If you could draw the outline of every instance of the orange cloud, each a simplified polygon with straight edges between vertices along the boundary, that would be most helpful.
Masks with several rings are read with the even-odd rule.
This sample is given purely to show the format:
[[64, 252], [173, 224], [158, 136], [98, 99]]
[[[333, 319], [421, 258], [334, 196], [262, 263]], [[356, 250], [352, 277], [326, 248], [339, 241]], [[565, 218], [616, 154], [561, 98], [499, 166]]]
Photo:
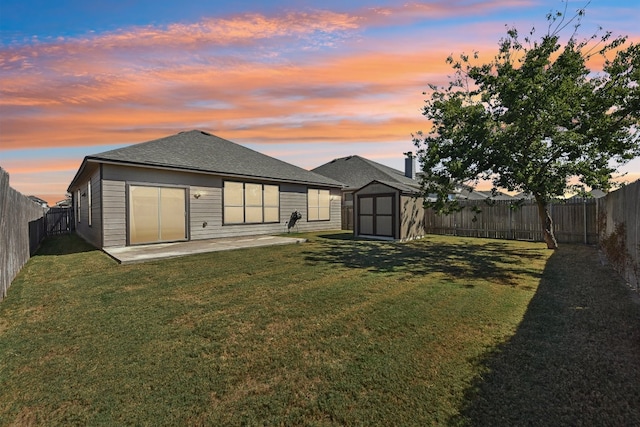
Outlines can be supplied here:
[[[430, 2], [416, 2], [381, 8], [365, 8], [345, 13], [326, 11], [291, 12], [273, 16], [247, 14], [158, 27], [133, 27], [106, 34], [56, 40], [0, 49], [0, 69], [3, 75], [0, 97], [0, 150], [21, 150], [27, 148], [97, 146], [95, 152], [103, 151], [100, 145], [136, 143], [197, 127], [241, 143], [265, 144], [263, 152], [282, 143], [294, 144], [306, 153], [305, 162], [333, 158], [345, 142], [362, 143], [361, 154], [390, 159], [411, 148], [411, 133], [419, 130], [428, 131], [429, 122], [420, 115], [427, 83], [445, 85], [452, 70], [445, 60], [449, 54], [480, 52], [482, 61], [488, 61], [496, 52], [498, 39], [504, 35], [504, 23], [461, 23], [459, 27], [433, 28], [428, 24], [447, 17], [486, 15], [491, 11], [531, 6], [533, 1], [497, 0], [478, 2], [453, 0]], [[20, 180], [45, 174], [72, 174], [82, 159], [9, 164]], [[368, 30], [412, 24], [410, 35], [376, 38]]]
[[61, 172], [76, 171], [80, 165], [82, 159], [53, 159], [49, 160], [45, 159], [39, 159], [36, 163], [31, 160], [15, 160], [3, 161], [2, 167], [11, 174], [36, 174], [46, 172]]
[[81, 38], [59, 38], [55, 42], [39, 43], [25, 47], [3, 49], [0, 59], [0, 69], [22, 68], [31, 68], [30, 60], [44, 58], [59, 64], [65, 63], [60, 58], [108, 52], [118, 56], [128, 52], [151, 49], [157, 51], [195, 48], [214, 45], [228, 47], [235, 44], [256, 44], [260, 40], [294, 35], [298, 37], [308, 35], [323, 39], [322, 34], [334, 34], [344, 30], [352, 30], [358, 27], [358, 17], [343, 13], [321, 10], [310, 12], [292, 12], [273, 17], [256, 14], [248, 14], [219, 19], [207, 18], [193, 24], [174, 24], [163, 27], [135, 27], [101, 35]]

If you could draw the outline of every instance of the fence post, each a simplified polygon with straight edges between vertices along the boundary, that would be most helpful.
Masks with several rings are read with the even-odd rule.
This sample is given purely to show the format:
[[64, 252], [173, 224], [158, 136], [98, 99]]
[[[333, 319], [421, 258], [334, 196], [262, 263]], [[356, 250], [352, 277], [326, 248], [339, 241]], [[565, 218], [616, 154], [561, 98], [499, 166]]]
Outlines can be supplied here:
[[513, 228], [513, 222], [512, 218], [513, 214], [513, 209], [511, 208], [511, 204], [509, 204], [509, 216], [508, 214], [509, 220], [509, 232], [510, 238], [511, 240], [515, 240], [515, 238]]

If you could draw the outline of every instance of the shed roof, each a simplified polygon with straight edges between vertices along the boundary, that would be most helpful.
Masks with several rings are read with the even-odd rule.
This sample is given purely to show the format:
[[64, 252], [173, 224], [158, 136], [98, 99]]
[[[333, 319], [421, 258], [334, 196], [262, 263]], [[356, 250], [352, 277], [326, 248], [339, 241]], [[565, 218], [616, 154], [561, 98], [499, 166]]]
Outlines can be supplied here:
[[355, 191], [357, 192], [362, 190], [370, 185], [378, 183], [394, 189], [399, 190], [403, 194], [414, 195], [418, 195], [418, 188], [413, 185], [408, 185], [395, 181], [389, 181], [375, 180], [366, 184], [362, 187]]
[[403, 190], [408, 191], [409, 187], [414, 191], [418, 190], [419, 186], [419, 182], [414, 179], [408, 178], [403, 172], [381, 164], [356, 155], [335, 159], [325, 164], [315, 168], [311, 171], [341, 182], [347, 186], [346, 190], [356, 190], [361, 188], [373, 181], [378, 181], [386, 184], [393, 183], [397, 186], [399, 184], [403, 186]]
[[191, 130], [162, 138], [88, 156], [84, 160], [70, 187], [72, 187], [87, 162], [114, 163], [132, 166], [154, 167], [210, 173], [243, 178], [252, 178], [335, 187], [343, 187], [342, 183], [328, 177], [301, 168], [200, 130]]

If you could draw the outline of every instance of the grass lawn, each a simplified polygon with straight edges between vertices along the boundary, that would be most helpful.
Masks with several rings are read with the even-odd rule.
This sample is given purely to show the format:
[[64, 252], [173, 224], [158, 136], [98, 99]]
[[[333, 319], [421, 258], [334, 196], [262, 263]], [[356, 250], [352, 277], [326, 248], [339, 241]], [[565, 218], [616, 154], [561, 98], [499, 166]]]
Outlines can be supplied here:
[[640, 307], [610, 269], [601, 265], [594, 247], [564, 245], [559, 251], [547, 251], [543, 244], [436, 236], [403, 244], [352, 240], [348, 233], [305, 234], [309, 243], [215, 253], [123, 266], [71, 235], [47, 240], [14, 281], [5, 300], [0, 303], [0, 425], [602, 425], [640, 425]]

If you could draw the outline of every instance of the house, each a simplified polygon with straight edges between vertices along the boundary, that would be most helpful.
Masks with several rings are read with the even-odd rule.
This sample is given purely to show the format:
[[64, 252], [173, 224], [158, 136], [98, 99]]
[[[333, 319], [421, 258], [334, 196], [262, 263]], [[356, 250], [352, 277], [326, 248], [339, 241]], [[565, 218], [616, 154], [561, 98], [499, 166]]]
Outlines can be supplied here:
[[33, 195], [29, 195], [28, 198], [39, 205], [43, 208], [49, 208], [48, 202], [38, 197]]
[[174, 135], [85, 157], [80, 167], [68, 188], [76, 216], [76, 229], [79, 235], [97, 247], [113, 247], [155, 243], [277, 233], [286, 232], [292, 214], [299, 217], [295, 228], [301, 232], [340, 229], [340, 193], [342, 184], [335, 180], [303, 169], [202, 131], [193, 130]]
[[416, 172], [415, 159], [411, 153], [407, 153], [404, 172], [383, 165], [356, 155], [335, 159], [312, 170], [314, 172], [344, 183], [342, 194], [343, 229], [354, 229], [354, 236], [373, 238], [400, 240], [407, 240], [421, 237], [425, 234], [423, 201], [419, 196], [420, 183], [415, 179]]
[[504, 200], [511, 200], [515, 197], [501, 191], [481, 190], [476, 190], [472, 188], [465, 185], [458, 185], [459, 190], [460, 191], [453, 196], [458, 200], [497, 200], [495, 201]]
[[583, 194], [576, 194], [570, 197], [569, 196], [569, 200], [580, 200], [592, 198], [594, 199], [598, 199], [606, 196], [608, 194], [607, 193], [599, 189], [593, 189]]
[[71, 208], [72, 206], [72, 201], [71, 197], [68, 197], [55, 203], [55, 207], [60, 208]]

